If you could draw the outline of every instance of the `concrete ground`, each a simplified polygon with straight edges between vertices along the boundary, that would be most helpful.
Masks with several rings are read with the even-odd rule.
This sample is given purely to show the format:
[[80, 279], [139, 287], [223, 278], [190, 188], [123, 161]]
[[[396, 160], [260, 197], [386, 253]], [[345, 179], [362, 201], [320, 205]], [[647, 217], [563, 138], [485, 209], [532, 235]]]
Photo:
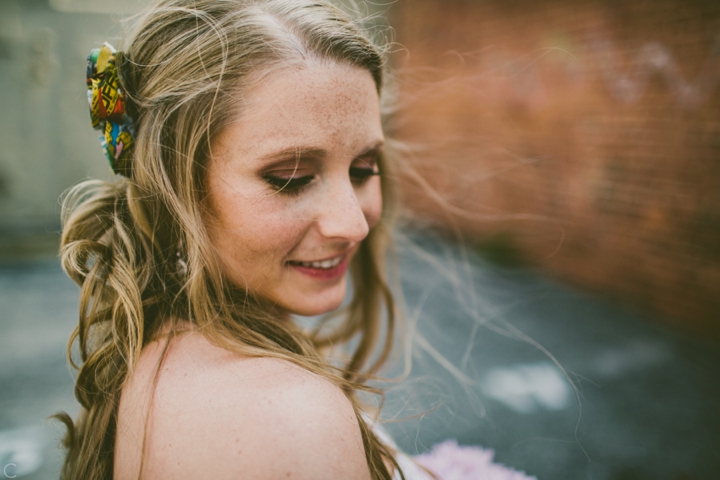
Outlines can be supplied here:
[[400, 445], [408, 452], [422, 451], [445, 438], [454, 437], [462, 444], [478, 444], [495, 449], [496, 461], [521, 469], [543, 480], [701, 480], [720, 478], [720, 348], [671, 330], [630, 311], [583, 294], [526, 271], [501, 269], [473, 256], [466, 262], [454, 246], [420, 239], [421, 254], [406, 248], [401, 261], [404, 290], [410, 307], [422, 300], [417, 329], [434, 348], [470, 378], [463, 384], [419, 345], [410, 378], [388, 395], [386, 415], [420, 414], [434, 406], [438, 409], [419, 418], [388, 425]]
[[[496, 461], [524, 470], [542, 480], [680, 480], [720, 478], [720, 347], [673, 332], [636, 314], [572, 290], [527, 271], [501, 269], [475, 256], [464, 257], [457, 247], [419, 237], [412, 243], [401, 242], [400, 268], [410, 325], [418, 326], [410, 352], [414, 368], [409, 378], [388, 387], [384, 417], [393, 420], [386, 425], [404, 450], [417, 454], [446, 438], [456, 438], [460, 444], [478, 444], [496, 450]], [[64, 276], [54, 258], [0, 264], [0, 478], [49, 479], [58, 477], [61, 453], [57, 445], [62, 429], [46, 417], [61, 410], [76, 413], [71, 373], [64, 358], [65, 343], [76, 321], [78, 288]], [[391, 370], [400, 371], [403, 362], [397, 362]]]

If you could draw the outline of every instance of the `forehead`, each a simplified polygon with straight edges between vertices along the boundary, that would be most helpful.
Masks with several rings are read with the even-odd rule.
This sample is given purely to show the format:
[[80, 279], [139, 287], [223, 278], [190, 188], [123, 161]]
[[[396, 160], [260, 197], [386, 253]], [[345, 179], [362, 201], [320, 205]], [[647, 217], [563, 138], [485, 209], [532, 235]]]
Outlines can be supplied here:
[[266, 75], [243, 96], [236, 121], [219, 134], [215, 142], [216, 154], [230, 150], [237, 156], [245, 158], [260, 157], [280, 150], [301, 146], [308, 146], [333, 151], [362, 149], [383, 138], [378, 94], [372, 75], [367, 71], [353, 66], [332, 62], [314, 62], [290, 69], [274, 71]]

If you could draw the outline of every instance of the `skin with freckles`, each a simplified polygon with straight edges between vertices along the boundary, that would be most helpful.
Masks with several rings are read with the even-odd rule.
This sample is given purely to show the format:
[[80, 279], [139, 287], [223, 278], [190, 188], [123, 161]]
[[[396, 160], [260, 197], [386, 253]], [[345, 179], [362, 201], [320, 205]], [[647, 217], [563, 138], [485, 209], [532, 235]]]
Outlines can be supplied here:
[[350, 403], [342, 391], [326, 380], [290, 362], [270, 358], [242, 357], [210, 344], [199, 332], [189, 332], [178, 336], [170, 343], [156, 382], [155, 369], [166, 346], [165, 338], [151, 343], [144, 350], [135, 372], [123, 390], [118, 419], [118, 433], [115, 448], [115, 470], [113, 478], [117, 480], [192, 480], [196, 479], [231, 480], [261, 480], [287, 478], [302, 480], [366, 480], [370, 478], [359, 427]]
[[[229, 279], [290, 314], [317, 315], [337, 308], [345, 297], [347, 264], [381, 215], [382, 201], [376, 161], [383, 141], [378, 94], [372, 76], [366, 70], [331, 62], [320, 62], [272, 73], [248, 95], [237, 121], [220, 133], [214, 141], [207, 175], [208, 201], [207, 228]], [[146, 346], [131, 378], [123, 388], [118, 413], [114, 471], [115, 479], [267, 479], [272, 478], [369, 480], [370, 476], [360, 429], [350, 400], [335, 384], [286, 360], [241, 356], [212, 344], [190, 325], [170, 341], [161, 337]]]
[[383, 141], [379, 102], [376, 86], [369, 72], [349, 65], [328, 61], [318, 61], [271, 73], [248, 95], [238, 119], [214, 139], [207, 177], [209, 214], [206, 221], [211, 238], [230, 280], [283, 311], [303, 315], [317, 315], [336, 309], [344, 299], [347, 285], [345, 271], [359, 245], [380, 217], [382, 206], [381, 188], [376, 163]]

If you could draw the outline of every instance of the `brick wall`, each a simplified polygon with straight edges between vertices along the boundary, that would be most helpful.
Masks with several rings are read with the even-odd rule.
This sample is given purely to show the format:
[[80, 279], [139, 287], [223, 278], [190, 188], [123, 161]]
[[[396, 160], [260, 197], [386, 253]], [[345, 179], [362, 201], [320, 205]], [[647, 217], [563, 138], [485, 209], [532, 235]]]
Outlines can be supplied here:
[[720, 339], [720, 2], [665, 0], [586, 2], [560, 0], [402, 0], [389, 13], [402, 49], [393, 57], [401, 77], [400, 113], [395, 120], [396, 135], [418, 148], [413, 161], [421, 173], [452, 207], [441, 207], [410, 179], [404, 184], [412, 210], [445, 226], [455, 223], [472, 240], [493, 250], [509, 252], [567, 281], [652, 310], [671, 323]]

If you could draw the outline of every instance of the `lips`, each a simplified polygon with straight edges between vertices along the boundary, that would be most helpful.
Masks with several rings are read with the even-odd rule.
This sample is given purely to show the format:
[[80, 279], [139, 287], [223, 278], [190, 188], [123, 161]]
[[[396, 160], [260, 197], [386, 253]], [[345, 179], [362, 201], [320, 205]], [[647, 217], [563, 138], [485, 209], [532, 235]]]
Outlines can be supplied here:
[[349, 255], [345, 254], [334, 258], [317, 261], [306, 262], [291, 260], [287, 262], [290, 267], [303, 274], [316, 279], [325, 280], [333, 280], [342, 277], [347, 268]]

